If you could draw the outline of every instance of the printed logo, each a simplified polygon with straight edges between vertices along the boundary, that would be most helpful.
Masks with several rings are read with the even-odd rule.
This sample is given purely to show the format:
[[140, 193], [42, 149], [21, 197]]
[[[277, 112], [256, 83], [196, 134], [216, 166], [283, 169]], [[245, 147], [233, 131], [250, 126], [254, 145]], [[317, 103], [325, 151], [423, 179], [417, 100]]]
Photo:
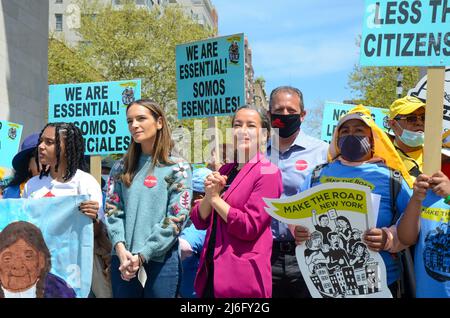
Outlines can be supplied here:
[[13, 140], [17, 137], [17, 132], [16, 128], [12, 127], [10, 129], [9, 127], [8, 133], [8, 137]]
[[51, 192], [50, 190], [49, 192], [44, 195], [43, 197], [54, 197], [56, 196], [52, 193]]
[[134, 92], [133, 88], [130, 86], [128, 86], [122, 93], [122, 101], [124, 105], [128, 105], [135, 101]]
[[423, 253], [423, 258], [425, 267], [427, 274], [435, 280], [441, 282], [450, 281], [450, 256], [448, 252], [450, 244], [450, 229], [449, 225], [445, 223], [441, 223], [438, 227], [428, 233], [425, 238], [425, 247]]
[[237, 42], [238, 41], [233, 41], [229, 48], [229, 59], [231, 63], [237, 64], [239, 61], [239, 46]]
[[277, 128], [284, 128], [285, 126], [285, 124], [278, 118], [272, 121], [272, 127]]

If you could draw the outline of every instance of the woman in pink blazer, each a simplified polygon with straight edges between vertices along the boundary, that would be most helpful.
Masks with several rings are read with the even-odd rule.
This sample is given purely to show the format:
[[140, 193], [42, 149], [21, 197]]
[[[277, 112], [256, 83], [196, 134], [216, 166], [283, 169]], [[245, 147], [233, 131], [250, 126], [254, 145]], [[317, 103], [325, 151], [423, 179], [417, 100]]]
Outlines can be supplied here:
[[265, 158], [261, 151], [261, 144], [266, 140], [270, 125], [265, 116], [254, 106], [245, 106], [238, 109], [232, 122], [235, 151], [235, 163], [223, 165], [219, 171], [209, 175], [205, 181], [205, 197], [196, 205], [191, 213], [192, 221], [197, 229], [208, 229], [194, 286], [198, 297], [213, 298], [238, 297], [267, 298], [272, 296], [271, 256], [272, 246], [271, 217], [266, 213], [263, 198], [279, 198], [282, 192], [281, 172]]

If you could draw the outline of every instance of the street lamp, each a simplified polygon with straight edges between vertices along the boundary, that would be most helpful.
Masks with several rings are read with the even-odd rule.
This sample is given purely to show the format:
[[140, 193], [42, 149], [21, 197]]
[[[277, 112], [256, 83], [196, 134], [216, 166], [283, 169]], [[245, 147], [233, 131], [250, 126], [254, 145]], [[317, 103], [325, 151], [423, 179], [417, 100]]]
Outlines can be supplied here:
[[403, 79], [403, 75], [402, 71], [400, 67], [398, 67], [397, 70], [397, 82], [396, 93], [398, 98], [401, 98], [403, 90], [402, 83]]

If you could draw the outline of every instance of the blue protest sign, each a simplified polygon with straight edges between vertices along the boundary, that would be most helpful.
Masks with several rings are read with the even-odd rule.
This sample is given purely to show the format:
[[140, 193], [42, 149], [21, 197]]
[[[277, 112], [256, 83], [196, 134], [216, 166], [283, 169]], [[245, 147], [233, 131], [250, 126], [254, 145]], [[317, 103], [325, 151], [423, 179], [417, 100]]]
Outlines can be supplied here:
[[105, 82], [51, 85], [49, 87], [49, 122], [72, 122], [82, 130], [85, 142], [85, 155], [101, 155], [125, 153], [131, 140], [128, 129], [126, 119], [126, 106], [133, 101], [141, 98], [141, 80], [128, 80], [126, 81]]
[[[356, 106], [356, 105], [333, 102], [325, 102], [324, 106], [321, 133], [321, 139], [329, 143], [330, 143], [335, 129], [340, 118], [346, 114], [350, 110]], [[389, 126], [388, 128], [387, 124], [389, 109], [372, 107], [366, 107], [371, 111], [372, 117], [377, 125], [385, 131], [388, 131]]]
[[419, 1], [415, 0], [387, 1], [365, 0], [365, 10], [361, 43], [360, 65], [365, 66], [441, 66], [450, 65], [450, 33], [449, 29], [450, 15], [450, 1]]
[[23, 126], [18, 124], [2, 120], [0, 120], [0, 154], [1, 152], [0, 161], [0, 167], [12, 168], [12, 159], [17, 153], [19, 149]]
[[[93, 221], [78, 210], [78, 205], [87, 199], [87, 196], [65, 196], [39, 199], [8, 199], [0, 200], [0, 290], [4, 297], [48, 297], [61, 298], [72, 297], [87, 298], [91, 287], [93, 263]], [[19, 265], [23, 262], [22, 253], [29, 253], [29, 259], [22, 271], [16, 270], [13, 276], [11, 265]], [[22, 295], [14, 294], [15, 287], [20, 287]], [[11, 276], [18, 277], [22, 276], [28, 278], [12, 280]], [[20, 242], [21, 238], [26, 244]]]
[[176, 46], [176, 67], [177, 89], [178, 118], [182, 119], [198, 117], [204, 117], [232, 115], [240, 105], [245, 104], [245, 65], [244, 42], [244, 34], [237, 34], [207, 40], [182, 44]]

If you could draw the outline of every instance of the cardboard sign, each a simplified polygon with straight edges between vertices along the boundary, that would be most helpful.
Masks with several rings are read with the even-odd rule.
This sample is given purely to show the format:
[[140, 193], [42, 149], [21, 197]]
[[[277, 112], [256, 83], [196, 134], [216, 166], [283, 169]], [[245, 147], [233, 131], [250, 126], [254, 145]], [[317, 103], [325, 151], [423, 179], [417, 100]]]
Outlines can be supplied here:
[[317, 298], [393, 298], [387, 286], [386, 269], [384, 262], [380, 254], [369, 250], [367, 246], [362, 239], [362, 234], [368, 229], [375, 226], [375, 213], [372, 203], [371, 192], [369, 187], [341, 182], [318, 185], [299, 194], [281, 199], [264, 199], [268, 207], [266, 211], [274, 218], [284, 223], [306, 226], [309, 230], [311, 238], [304, 243], [296, 246], [296, 255], [300, 270], [312, 297]]
[[245, 65], [244, 42], [244, 34], [238, 34], [178, 45], [176, 49], [176, 70], [178, 115], [179, 119], [232, 115], [240, 105], [245, 104]]
[[[329, 143], [330, 143], [335, 129], [338, 123], [340, 118], [345, 115], [349, 111], [357, 105], [346, 104], [334, 102], [325, 102], [324, 106], [321, 133], [321, 139]], [[371, 111], [372, 117], [377, 125], [385, 131], [387, 132], [389, 128], [387, 124], [389, 109], [372, 107], [366, 107]]]
[[449, 27], [450, 19], [450, 1], [425, 1], [409, 0], [387, 1], [366, 0], [361, 45], [361, 54], [360, 65], [365, 66], [440, 66], [450, 65], [450, 31]]
[[71, 122], [81, 129], [84, 137], [86, 155], [99, 155], [118, 154], [125, 153], [131, 140], [128, 129], [126, 119], [126, 106], [132, 102], [141, 98], [141, 80], [129, 80], [126, 81], [86, 83], [55, 85], [49, 85], [49, 122]]
[[1, 152], [0, 161], [0, 167], [12, 168], [12, 159], [17, 153], [19, 149], [23, 126], [18, 124], [2, 120], [0, 120], [0, 154]]

